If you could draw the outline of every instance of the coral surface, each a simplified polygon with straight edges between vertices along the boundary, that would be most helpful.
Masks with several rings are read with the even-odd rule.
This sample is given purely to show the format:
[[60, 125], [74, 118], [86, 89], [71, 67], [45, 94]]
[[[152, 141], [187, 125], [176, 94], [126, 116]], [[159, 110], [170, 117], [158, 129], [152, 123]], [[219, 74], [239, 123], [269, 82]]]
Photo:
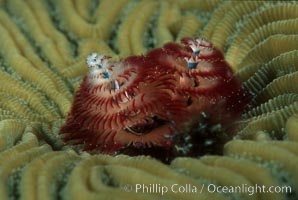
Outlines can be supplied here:
[[[0, 176], [0, 199], [73, 199], [191, 199], [253, 199], [296, 200], [298, 191], [298, 74], [297, 70], [298, 56], [298, 4], [294, 1], [231, 1], [213, 0], [209, 1], [193, 0], [116, 0], [0, 0]], [[64, 143], [58, 130], [66, 123], [74, 97], [88, 70], [85, 60], [90, 53], [97, 52], [110, 58], [109, 63], [121, 63], [127, 57], [135, 54], [139, 58], [149, 56], [152, 49], [152, 54], [169, 41], [177, 43], [184, 37], [196, 37], [205, 38], [221, 51], [236, 77], [253, 96], [249, 106], [242, 113], [241, 120], [236, 123], [235, 135], [223, 144], [217, 142], [219, 126], [209, 126], [208, 118], [190, 124], [181, 130], [189, 130], [201, 133], [199, 139], [194, 137], [200, 152], [192, 157], [179, 157], [166, 164], [147, 156], [141, 156], [90, 154], [73, 147], [76, 141]], [[207, 190], [210, 185], [218, 188], [229, 187], [244, 187], [241, 191], [220, 193]], [[119, 91], [125, 86], [117, 78], [110, 86]], [[188, 138], [181, 138], [183, 146], [176, 145], [177, 152], [187, 149]], [[138, 184], [145, 185], [149, 190], [137, 191]], [[264, 186], [265, 190], [256, 192], [255, 184]], [[130, 131], [139, 133], [142, 128], [133, 126]], [[161, 187], [170, 189], [166, 192], [162, 192]], [[267, 191], [273, 185], [274, 192]], [[216, 151], [220, 144], [222, 152]], [[160, 190], [148, 191], [154, 187]], [[178, 186], [182, 190], [177, 192]]]

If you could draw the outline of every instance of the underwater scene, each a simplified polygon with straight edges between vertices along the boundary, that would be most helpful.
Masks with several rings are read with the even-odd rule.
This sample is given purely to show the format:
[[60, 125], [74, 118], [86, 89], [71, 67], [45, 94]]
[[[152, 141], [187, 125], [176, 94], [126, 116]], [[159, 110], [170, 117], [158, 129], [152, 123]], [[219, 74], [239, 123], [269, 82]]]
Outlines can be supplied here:
[[163, 0], [0, 0], [0, 200], [176, 200], [298, 200], [298, 3], [293, 1]]

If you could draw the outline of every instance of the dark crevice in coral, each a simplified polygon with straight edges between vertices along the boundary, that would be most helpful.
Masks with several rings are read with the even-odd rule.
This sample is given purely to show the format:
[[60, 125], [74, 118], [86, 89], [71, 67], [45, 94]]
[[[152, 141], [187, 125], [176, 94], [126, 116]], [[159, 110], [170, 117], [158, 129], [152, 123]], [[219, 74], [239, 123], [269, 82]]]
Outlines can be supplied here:
[[116, 23], [111, 26], [113, 26], [112, 31], [109, 37], [108, 38], [107, 43], [110, 48], [116, 53], [118, 54], [120, 51], [119, 47], [118, 49], [116, 42], [118, 33], [119, 34], [121, 34], [121, 31], [120, 33], [119, 29], [121, 25], [121, 24], [125, 18], [133, 8], [137, 5], [137, 1], [134, 0], [130, 1], [129, 1], [126, 6], [122, 9], [121, 13]]
[[107, 40], [107, 43], [110, 48], [117, 54], [119, 54], [120, 50], [117, 47], [116, 42], [117, 34], [119, 34], [119, 28], [123, 21], [124, 16], [127, 14], [128, 10], [132, 9], [131, 8], [131, 4], [133, 3], [134, 5], [134, 2], [130, 2], [125, 6], [127, 7], [122, 8], [121, 12], [115, 24], [112, 25], [112, 30]]
[[120, 24], [122, 23], [121, 18], [119, 18], [115, 24], [113, 26], [112, 31], [107, 41], [107, 44], [111, 49], [112, 50], [117, 54], [119, 54], [119, 51], [117, 47], [116, 48], [116, 43], [115, 39], [117, 35]]
[[[68, 31], [66, 27], [63, 26], [63, 22], [59, 17], [59, 10], [53, 1], [49, 0], [43, 0], [48, 10], [54, 26], [59, 31], [66, 37], [71, 47], [72, 53], [74, 57], [77, 57], [79, 55], [78, 52], [78, 46], [79, 46], [77, 38], [72, 33]], [[63, 12], [62, 10], [61, 12]]]
[[149, 20], [147, 27], [147, 29], [144, 34], [144, 46], [148, 49], [146, 50], [150, 50], [156, 47], [156, 41], [154, 36], [157, 25], [158, 14], [159, 14], [157, 9], [154, 14], [153, 14]]
[[8, 195], [10, 200], [16, 200], [20, 199], [21, 194], [20, 191], [20, 185], [21, 175], [24, 168], [24, 166], [17, 168], [13, 170], [12, 174], [9, 176], [8, 181], [8, 191], [9, 191]]
[[269, 132], [269, 135], [271, 139], [276, 140], [281, 140], [279, 141], [285, 140], [286, 134], [287, 136], [285, 129], [283, 128], [279, 130], [273, 130]]
[[11, 69], [8, 64], [5, 60], [2, 54], [0, 54], [0, 63], [1, 71], [10, 75], [13, 77], [18, 78], [16, 79], [21, 79], [20, 76]]
[[119, 187], [119, 185], [111, 176], [108, 171], [104, 168], [102, 170], [101, 169], [100, 178], [103, 184], [107, 185], [105, 186], [114, 187]]
[[[52, 124], [56, 122], [49, 123], [41, 123], [37, 125], [37, 129], [35, 131], [37, 134], [38, 132], [37, 136], [40, 141], [44, 141], [45, 143], [50, 145], [54, 151], [58, 151], [62, 150], [63, 146], [63, 143], [60, 138], [57, 137], [58, 131], [53, 130], [52, 126], [56, 126]], [[51, 125], [52, 127], [50, 127]]]
[[57, 189], [53, 191], [56, 191], [54, 198], [54, 199], [61, 200], [66, 199], [63, 196], [63, 192], [66, 185], [68, 181], [68, 177], [69, 177], [73, 169], [74, 169], [78, 162], [74, 161], [67, 165], [63, 170], [59, 172], [59, 175], [57, 175], [56, 188]]
[[[92, 0], [89, 8], [90, 16], [93, 16], [94, 16], [96, 10], [98, 7], [100, 3], [100, 0]], [[94, 19], [94, 17], [93, 18], [95, 21], [96, 19]]]

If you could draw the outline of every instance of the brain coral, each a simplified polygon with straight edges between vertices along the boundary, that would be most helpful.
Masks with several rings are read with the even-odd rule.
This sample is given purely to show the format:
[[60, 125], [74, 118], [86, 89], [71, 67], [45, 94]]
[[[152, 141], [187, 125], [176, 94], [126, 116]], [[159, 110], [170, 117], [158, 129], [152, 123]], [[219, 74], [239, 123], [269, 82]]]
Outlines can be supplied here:
[[[0, 19], [0, 140], [0, 199], [139, 199], [256, 199], [293, 200], [297, 199], [298, 183], [298, 73], [297, 69], [298, 55], [298, 4], [294, 1], [231, 1], [169, 0], [161, 1], [117, 0], [116, 4], [108, 0], [22, 0], [0, 0]], [[185, 37], [202, 37], [212, 42], [214, 46], [220, 49], [237, 77], [246, 89], [254, 94], [250, 106], [245, 109], [241, 120], [237, 122], [237, 132], [234, 138], [225, 144], [221, 153], [211, 151], [217, 147], [205, 141], [202, 151], [216, 155], [201, 155], [194, 158], [187, 157], [174, 159], [169, 165], [147, 156], [107, 155], [98, 154], [94, 155], [74, 149], [72, 145], [65, 144], [58, 133], [70, 110], [74, 95], [88, 70], [85, 64], [85, 59], [91, 52], [95, 51], [110, 57], [111, 62], [132, 55], [141, 55], [168, 42], [178, 42]], [[277, 186], [275, 192], [231, 192], [227, 193], [211, 192], [207, 190], [207, 185], [222, 186], [243, 186], [252, 188], [257, 184], [266, 187]], [[198, 192], [136, 192], [136, 184], [164, 186], [170, 188], [174, 183], [182, 187], [199, 188]], [[291, 192], [285, 190], [285, 186], [291, 187]]]

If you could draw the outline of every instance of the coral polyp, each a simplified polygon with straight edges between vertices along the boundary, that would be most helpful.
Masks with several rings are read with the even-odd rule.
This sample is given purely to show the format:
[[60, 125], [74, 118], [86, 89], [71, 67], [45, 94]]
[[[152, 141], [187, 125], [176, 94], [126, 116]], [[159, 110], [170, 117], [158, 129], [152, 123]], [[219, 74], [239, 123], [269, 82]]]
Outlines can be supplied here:
[[184, 125], [200, 118], [202, 113], [208, 116], [210, 123], [226, 125], [232, 118], [238, 117], [249, 99], [249, 94], [234, 77], [231, 69], [224, 59], [223, 54], [208, 41], [198, 38], [185, 38], [181, 41], [185, 44], [167, 43], [163, 47], [155, 49], [142, 56], [132, 56], [116, 61], [109, 61], [109, 58], [101, 54], [93, 53], [87, 57], [87, 64], [90, 69], [75, 96], [73, 104], [65, 125], [61, 128], [60, 132], [65, 142], [75, 145], [81, 145], [84, 150], [105, 153], [115, 153], [129, 147], [136, 149], [149, 149], [153, 147], [157, 147], [168, 150], [172, 145], [177, 143], [176, 139]]

